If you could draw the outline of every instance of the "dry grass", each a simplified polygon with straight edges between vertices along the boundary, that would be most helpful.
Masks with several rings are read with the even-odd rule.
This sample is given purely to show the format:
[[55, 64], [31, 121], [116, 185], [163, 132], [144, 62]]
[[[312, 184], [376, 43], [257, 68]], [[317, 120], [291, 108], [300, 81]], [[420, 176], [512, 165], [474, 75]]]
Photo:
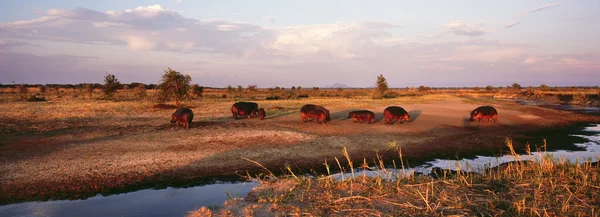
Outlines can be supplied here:
[[[574, 120], [591, 121], [590, 117], [544, 109], [528, 108], [509, 102], [492, 101], [502, 112], [501, 125], [463, 123], [463, 119], [475, 105], [461, 102], [462, 98], [446, 94], [427, 94], [379, 100], [374, 100], [367, 96], [356, 98], [306, 98], [290, 100], [257, 101], [267, 112], [267, 119], [263, 121], [252, 119], [232, 120], [230, 112], [233, 99], [206, 98], [186, 101], [184, 105], [194, 110], [195, 118], [191, 130], [185, 130], [174, 127], [168, 123], [173, 109], [155, 108], [156, 103], [148, 99], [135, 101], [129, 100], [115, 101], [109, 100], [52, 98], [47, 102], [28, 103], [22, 102], [0, 103], [0, 161], [0, 203], [33, 200], [86, 198], [99, 193], [111, 193], [187, 182], [201, 177], [232, 174], [254, 167], [239, 157], [243, 156], [260, 161], [271, 169], [280, 167], [283, 162], [307, 168], [320, 164], [323, 159], [344, 158], [339, 148], [347, 147], [349, 153], [362, 153], [356, 159], [371, 158], [390, 151], [387, 142], [395, 139], [405, 149], [407, 156], [418, 158], [426, 154], [446, 152], [460, 154], [477, 150], [497, 149], [501, 145], [490, 141], [537, 127], [545, 127], [570, 123]], [[407, 124], [386, 125], [379, 123], [368, 125], [355, 124], [346, 120], [348, 109], [371, 109], [381, 118], [381, 110], [390, 105], [401, 105], [419, 115], [415, 121]], [[333, 121], [324, 125], [301, 124], [298, 113], [300, 107], [306, 103], [321, 104], [331, 110]], [[486, 136], [473, 141], [467, 137], [471, 128], [480, 129]], [[535, 115], [542, 118], [521, 118], [523, 114]]]
[[264, 181], [244, 198], [227, 201], [221, 209], [212, 211], [205, 208], [190, 212], [189, 217], [208, 216], [600, 216], [600, 166], [589, 163], [577, 164], [543, 154], [535, 156], [536, 161], [520, 161], [521, 157], [514, 152], [514, 148], [510, 140], [505, 143], [512, 152], [515, 162], [488, 169], [480, 174], [457, 171], [443, 171], [439, 179], [421, 175], [394, 173], [379, 164], [371, 165], [377, 170], [379, 175], [372, 177], [363, 176], [359, 171], [355, 174], [346, 173], [346, 178], [336, 179], [329, 175], [321, 175], [314, 178], [289, 174], [270, 181]]

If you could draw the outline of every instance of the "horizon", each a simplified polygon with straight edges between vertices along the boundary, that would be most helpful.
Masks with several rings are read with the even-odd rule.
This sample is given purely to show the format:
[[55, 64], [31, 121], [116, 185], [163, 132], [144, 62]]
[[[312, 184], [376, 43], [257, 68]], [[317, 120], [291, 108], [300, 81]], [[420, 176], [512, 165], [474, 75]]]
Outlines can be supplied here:
[[600, 3], [592, 0], [568, 1], [513, 1], [499, 2], [431, 1], [423, 2], [401, 1], [380, 1], [376, 3], [357, 1], [326, 1], [280, 2], [276, 1], [234, 2], [177, 0], [87, 1], [61, 0], [57, 1], [28, 0], [4, 3], [0, 11], [0, 84], [61, 84], [102, 83], [105, 73], [113, 74], [123, 83], [157, 83], [167, 67], [192, 76], [192, 83], [212, 87], [257, 85], [261, 87], [324, 87], [339, 83], [355, 88], [371, 88], [378, 74], [384, 74], [390, 87], [397, 88], [425, 86], [440, 87], [506, 86], [516, 82], [524, 86], [598, 86], [600, 80], [591, 78], [600, 76], [600, 13]]

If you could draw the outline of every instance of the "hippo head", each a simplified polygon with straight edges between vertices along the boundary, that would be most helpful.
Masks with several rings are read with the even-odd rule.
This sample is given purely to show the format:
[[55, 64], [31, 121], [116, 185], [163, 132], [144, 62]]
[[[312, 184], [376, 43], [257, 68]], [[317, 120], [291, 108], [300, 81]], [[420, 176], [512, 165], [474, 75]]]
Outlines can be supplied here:
[[172, 118], [170, 122], [170, 123], [174, 123], [173, 124], [177, 122], [177, 119], [175, 114], [172, 114]]
[[260, 118], [260, 120], [264, 120], [265, 116], [266, 118], [266, 113], [263, 108], [259, 108], [258, 111], [258, 115]]
[[326, 110], [326, 114], [325, 121], [327, 122], [331, 120], [330, 118], [330, 114], [329, 110]]
[[472, 111], [469, 119], [470, 121], [474, 121], [476, 116], [478, 115], [478, 112], [476, 111]]
[[404, 117], [404, 119], [407, 121], [405, 122], [410, 122], [411, 120], [410, 119], [410, 115], [407, 113]]

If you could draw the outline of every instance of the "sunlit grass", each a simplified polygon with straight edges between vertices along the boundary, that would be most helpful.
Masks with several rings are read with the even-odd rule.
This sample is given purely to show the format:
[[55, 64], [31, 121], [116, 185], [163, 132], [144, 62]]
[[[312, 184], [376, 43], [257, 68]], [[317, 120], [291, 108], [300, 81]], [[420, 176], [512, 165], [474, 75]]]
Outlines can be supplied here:
[[[189, 217], [204, 216], [368, 216], [559, 216], [600, 216], [599, 208], [600, 194], [600, 167], [589, 162], [581, 164], [555, 158], [541, 150], [534, 156], [528, 149], [526, 157], [534, 161], [522, 161], [523, 157], [515, 152], [511, 141], [507, 139], [506, 144], [514, 161], [494, 168], [489, 168], [480, 173], [473, 173], [462, 170], [453, 171], [445, 170], [437, 179], [427, 176], [410, 173], [392, 173], [381, 164], [376, 162], [370, 166], [378, 171], [377, 176], [365, 176], [360, 173], [349, 173], [344, 166], [351, 161], [336, 164], [342, 172], [341, 178], [328, 174], [322, 174], [315, 177], [301, 176], [290, 171], [288, 175], [261, 181], [261, 185], [254, 189], [245, 200], [235, 199], [226, 202], [222, 208], [215, 210], [203, 208], [189, 213]], [[331, 165], [325, 162], [328, 172]]]

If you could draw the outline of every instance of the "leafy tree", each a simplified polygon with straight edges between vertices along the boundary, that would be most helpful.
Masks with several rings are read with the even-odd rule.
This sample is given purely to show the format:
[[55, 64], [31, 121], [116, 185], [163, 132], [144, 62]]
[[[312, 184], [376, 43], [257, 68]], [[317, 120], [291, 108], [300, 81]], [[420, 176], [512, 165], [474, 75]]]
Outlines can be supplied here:
[[107, 97], [112, 97], [115, 92], [121, 87], [121, 83], [118, 80], [115, 75], [109, 74], [107, 73], [104, 80], [104, 95]]
[[294, 87], [293, 85], [291, 88], [292, 91], [295, 91], [296, 89], [295, 85]]
[[301, 91], [299, 90], [302, 90], [302, 88], [303, 87], [299, 86], [298, 85], [297, 90]]
[[242, 85], [238, 85], [237, 87], [237, 91], [240, 92], [244, 91], [243, 90], [243, 86]]
[[313, 90], [316, 91], [320, 90], [319, 89], [319, 87], [313, 86]]
[[234, 89], [231, 85], [228, 85], [227, 88], [227, 92], [231, 93], [232, 91], [233, 93]]
[[377, 77], [376, 83], [377, 87], [377, 91], [380, 95], [384, 95], [385, 93], [389, 88], [388, 89], [388, 84], [386, 78], [381, 74], [378, 76]]
[[481, 89], [477, 86], [475, 86], [474, 89], [475, 91], [479, 91]]
[[519, 84], [515, 82], [515, 83], [512, 84], [512, 88], [514, 89], [518, 89], [518, 90], [522, 89], [522, 86]]
[[249, 91], [256, 91], [257, 89], [257, 85], [248, 85], [247, 88]]
[[188, 96], [188, 92], [190, 88], [191, 76], [182, 74], [181, 73], [170, 68], [168, 68], [163, 75], [161, 80], [158, 86], [159, 91], [158, 95], [159, 97], [159, 101], [164, 102], [169, 98], [174, 98], [178, 107], [181, 101], [184, 97]]
[[492, 91], [493, 90], [493, 86], [491, 85], [487, 85], [489, 86], [486, 86], [485, 90], [486, 88], [486, 91]]

